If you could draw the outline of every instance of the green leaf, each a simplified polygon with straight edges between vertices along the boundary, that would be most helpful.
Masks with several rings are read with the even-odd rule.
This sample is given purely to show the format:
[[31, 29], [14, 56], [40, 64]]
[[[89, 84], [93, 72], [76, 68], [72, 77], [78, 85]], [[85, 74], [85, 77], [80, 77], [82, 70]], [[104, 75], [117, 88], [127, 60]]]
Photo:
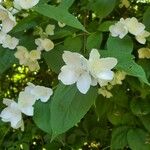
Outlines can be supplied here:
[[115, 67], [119, 70], [122, 70], [126, 72], [129, 75], [137, 77], [145, 83], [149, 85], [150, 85], [147, 79], [145, 72], [142, 67], [135, 63], [136, 62], [132, 59], [134, 58], [132, 54], [131, 56], [131, 53], [133, 49], [133, 45], [129, 37], [127, 35], [127, 37], [121, 40], [122, 39], [110, 37], [109, 38], [107, 42], [107, 46], [108, 50], [101, 50], [100, 53], [103, 57], [113, 57], [117, 58], [118, 62], [117, 66]]
[[64, 63], [62, 59], [62, 55], [65, 49], [62, 45], [58, 45], [60, 46], [57, 46], [52, 50], [48, 52], [43, 53], [43, 56], [49, 68], [53, 70], [52, 71], [56, 72], [54, 73], [59, 73], [61, 68]]
[[60, 84], [57, 88], [55, 92], [54, 96], [52, 100], [51, 107], [51, 117], [52, 133], [52, 137], [54, 138], [58, 135], [68, 130], [80, 121], [84, 116], [93, 104], [97, 96], [97, 92], [96, 88], [91, 87], [87, 94], [81, 94], [78, 90], [76, 86], [65, 86]]
[[148, 133], [141, 129], [136, 128], [134, 129], [130, 129], [127, 135], [127, 138], [129, 146], [132, 150], [150, 150], [150, 143], [148, 141], [148, 135], [149, 137]]
[[69, 8], [73, 3], [75, 0], [62, 0], [58, 7], [61, 8], [65, 9], [69, 9]]
[[86, 32], [85, 28], [83, 26], [78, 20], [76, 17], [71, 14], [65, 9], [64, 9], [57, 7], [45, 4], [41, 5], [37, 5], [34, 9], [36, 11], [41, 14], [50, 18], [52, 18], [56, 20], [64, 23], [69, 26], [82, 30]]
[[98, 30], [104, 32], [108, 32], [109, 30], [109, 28], [110, 26], [115, 24], [117, 22], [115, 21], [107, 21], [103, 22], [99, 25]]
[[146, 114], [150, 113], [150, 108], [149, 110], [150, 106], [150, 103], [148, 99], [133, 99], [130, 104], [131, 111], [134, 112], [132, 113], [138, 116], [146, 115]]
[[111, 13], [114, 8], [116, 4], [116, 0], [98, 0], [94, 1], [96, 0], [91, 0], [89, 4], [89, 7], [101, 18], [103, 18], [107, 16]]
[[6, 49], [1, 46], [0, 47], [0, 74], [1, 74], [8, 69], [15, 63], [17, 63], [17, 60], [14, 55], [14, 51], [10, 50], [11, 49]]
[[83, 46], [83, 42], [81, 38], [82, 37], [68, 37], [64, 40], [64, 44], [65, 50], [73, 51], [77, 52], [81, 52], [79, 51], [81, 50]]
[[125, 126], [121, 126], [119, 127], [118, 127], [112, 131], [111, 146], [112, 150], [124, 149], [127, 145], [128, 144], [127, 139], [127, 135], [129, 128], [130, 127]]
[[89, 51], [93, 48], [99, 49], [102, 42], [102, 34], [98, 32], [97, 33], [93, 33], [88, 36], [86, 46], [87, 50]]
[[142, 122], [145, 128], [150, 132], [150, 115], [148, 114], [149, 115], [141, 116], [140, 119]]
[[148, 7], [148, 8], [144, 14], [143, 17], [143, 23], [145, 24], [146, 28], [146, 30], [150, 31], [150, 18], [149, 20], [150, 12], [150, 7]]
[[36, 102], [36, 104], [34, 106], [34, 114], [33, 119], [37, 126], [44, 131], [50, 134], [50, 136], [52, 132], [51, 125], [51, 115], [50, 108], [51, 102], [49, 99], [49, 101], [45, 103], [39, 102], [41, 101]]

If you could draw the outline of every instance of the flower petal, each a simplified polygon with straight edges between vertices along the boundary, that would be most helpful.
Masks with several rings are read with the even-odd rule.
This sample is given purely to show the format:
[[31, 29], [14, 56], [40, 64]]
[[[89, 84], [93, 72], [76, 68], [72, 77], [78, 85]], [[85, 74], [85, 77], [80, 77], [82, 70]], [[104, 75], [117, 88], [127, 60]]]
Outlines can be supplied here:
[[91, 83], [91, 76], [86, 72], [82, 74], [78, 79], [77, 83], [77, 87], [81, 93], [86, 94], [90, 87]]

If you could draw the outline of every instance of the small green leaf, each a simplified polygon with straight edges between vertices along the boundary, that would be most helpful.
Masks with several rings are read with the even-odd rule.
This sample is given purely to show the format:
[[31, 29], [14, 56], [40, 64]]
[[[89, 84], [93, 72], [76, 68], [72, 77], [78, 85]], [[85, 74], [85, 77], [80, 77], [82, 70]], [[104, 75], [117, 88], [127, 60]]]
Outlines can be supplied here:
[[103, 18], [107, 16], [111, 13], [114, 8], [116, 4], [116, 0], [95, 0], [97, 1], [93, 0], [90, 0], [89, 7], [101, 18]]
[[130, 127], [125, 126], [121, 126], [119, 127], [118, 127], [112, 131], [111, 146], [112, 150], [124, 149], [127, 145], [128, 144], [127, 139], [127, 135], [129, 128]]
[[93, 48], [99, 49], [102, 42], [102, 34], [98, 32], [97, 33], [93, 33], [88, 36], [86, 46], [87, 50], [89, 51]]
[[127, 138], [129, 146], [132, 150], [150, 150], [150, 144], [148, 140], [149, 134], [143, 130], [138, 128], [134, 128], [136, 129], [131, 129], [128, 131]]
[[57, 88], [53, 97], [51, 105], [51, 117], [52, 133], [52, 137], [54, 138], [60, 134], [61, 134], [68, 130], [80, 121], [84, 116], [93, 104], [97, 96], [97, 92], [96, 88], [91, 87], [87, 94], [81, 94], [78, 90], [76, 86], [65, 86], [60, 84]]
[[79, 51], [81, 50], [83, 46], [83, 42], [81, 38], [82, 37], [68, 37], [64, 40], [64, 44], [65, 50], [73, 51], [77, 52], [81, 52]]
[[63, 23], [64, 23], [69, 26], [82, 30], [86, 32], [85, 28], [83, 26], [78, 20], [76, 17], [71, 14], [65, 9], [64, 9], [57, 7], [45, 4], [41, 5], [37, 5], [34, 9], [36, 11], [41, 14], [50, 18], [52, 18]]
[[103, 22], [99, 25], [98, 30], [104, 32], [108, 32], [109, 30], [109, 28], [110, 26], [115, 24], [117, 22], [115, 21], [107, 21]]

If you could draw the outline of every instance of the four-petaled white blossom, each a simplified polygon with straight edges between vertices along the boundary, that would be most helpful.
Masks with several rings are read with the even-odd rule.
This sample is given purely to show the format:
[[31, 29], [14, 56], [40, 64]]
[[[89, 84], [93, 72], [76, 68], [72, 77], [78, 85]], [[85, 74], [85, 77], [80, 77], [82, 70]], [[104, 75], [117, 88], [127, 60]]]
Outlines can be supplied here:
[[116, 65], [117, 63], [117, 59], [112, 57], [102, 58], [100, 58], [100, 55], [97, 49], [92, 49], [92, 52], [91, 50], [90, 55], [88, 63], [89, 70], [92, 76], [96, 79], [100, 86], [104, 86], [108, 84], [111, 80], [113, 80], [114, 75], [113, 71], [110, 70], [113, 69]]
[[117, 63], [117, 59], [113, 58], [101, 58], [100, 60], [100, 54], [99, 56], [98, 50], [94, 49], [93, 48], [90, 54], [89, 61], [80, 54], [72, 52], [66, 51], [65, 51], [63, 55], [63, 59], [66, 64], [61, 69], [61, 71], [58, 77], [58, 79], [62, 81], [62, 83], [66, 85], [70, 85], [76, 83], [77, 87], [81, 93], [86, 94], [90, 87], [90, 85], [94, 86], [97, 85], [97, 81], [101, 86], [107, 85], [107, 83], [113, 79], [114, 75], [114, 73], [110, 70], [115, 67]]
[[110, 31], [112, 36], [115, 37], [119, 36], [120, 39], [121, 37], [121, 39], [128, 33], [128, 29], [125, 25], [124, 23], [125, 21], [122, 17], [119, 22], [118, 21], [115, 25], [111, 25], [109, 28]]
[[22, 8], [23, 9], [29, 9], [38, 4], [39, 0], [14, 0], [14, 5]]
[[35, 39], [35, 43], [38, 47], [37, 46], [37, 50], [42, 51], [42, 50], [49, 51], [53, 49], [54, 48], [54, 44], [51, 40], [46, 38], [42, 39], [43, 38], [37, 38], [39, 39]]
[[15, 129], [17, 129], [21, 127], [22, 130], [24, 130], [24, 123], [23, 123], [21, 110], [19, 108], [18, 104], [13, 100], [8, 99], [4, 99], [3, 102], [7, 107], [3, 109], [0, 115], [0, 118], [1, 116], [3, 122], [9, 122], [11, 123], [11, 127]]
[[149, 35], [150, 37], [150, 33], [149, 32], [145, 30], [145, 25], [139, 22], [138, 21], [135, 17], [131, 17], [133, 18], [129, 18], [125, 19], [121, 18], [119, 22], [118, 21], [115, 25], [111, 25], [109, 28], [110, 31], [112, 36], [115, 37], [120, 36], [118, 37], [122, 39], [128, 32], [134, 35], [136, 39], [139, 43], [144, 44], [146, 43], [146, 39]]

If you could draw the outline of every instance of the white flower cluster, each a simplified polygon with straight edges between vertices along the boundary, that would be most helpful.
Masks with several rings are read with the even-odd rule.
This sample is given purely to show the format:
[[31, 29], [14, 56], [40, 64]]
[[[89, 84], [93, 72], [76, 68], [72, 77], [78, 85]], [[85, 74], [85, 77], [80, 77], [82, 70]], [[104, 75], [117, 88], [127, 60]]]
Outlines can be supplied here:
[[138, 21], [135, 17], [131, 17], [133, 18], [129, 18], [125, 19], [121, 18], [119, 22], [118, 21], [115, 25], [111, 25], [109, 28], [110, 31], [112, 36], [115, 37], [120, 36], [118, 37], [122, 39], [128, 32], [134, 35], [136, 39], [139, 43], [144, 44], [146, 43], [146, 39], [149, 35], [150, 37], [150, 33], [149, 32], [145, 30], [145, 25], [139, 22]]
[[2, 21], [2, 25], [0, 33], [0, 45], [1, 43], [4, 48], [15, 49], [19, 42], [19, 41], [17, 38], [13, 37], [12, 38], [9, 34], [8, 36], [8, 32], [10, 32], [16, 24], [16, 21], [14, 16], [6, 9], [2, 6], [0, 4], [0, 20]]
[[54, 44], [50, 39], [44, 38], [46, 39], [39, 38], [37, 39], [35, 39], [35, 44], [38, 46], [36, 50], [31, 50], [30, 52], [23, 46], [17, 46], [17, 50], [15, 54], [13, 55], [18, 59], [19, 59], [20, 66], [21, 65], [28, 66], [31, 71], [36, 71], [40, 69], [40, 67], [38, 61], [40, 58], [41, 60], [41, 52], [42, 50], [49, 51], [53, 49], [54, 48]]
[[62, 83], [66, 85], [70, 85], [76, 83], [77, 88], [78, 88], [81, 93], [86, 94], [89, 89], [91, 85], [94, 86], [96, 86], [98, 82], [100, 86], [104, 86], [106, 85], [113, 79], [114, 75], [113, 71], [110, 70], [116, 66], [117, 62], [117, 59], [115, 58], [110, 57], [104, 58], [100, 58], [100, 55], [97, 49], [92, 49], [90, 53], [90, 56], [88, 61], [85, 57], [78, 53], [67, 51], [64, 52], [63, 57], [65, 64], [61, 69], [61, 71], [58, 77], [58, 79], [62, 81]]
[[28, 85], [25, 89], [25, 90], [19, 93], [18, 103], [17, 104], [14, 100], [8, 99], [4, 99], [3, 102], [7, 107], [1, 112], [0, 117], [1, 117], [3, 122], [10, 122], [12, 128], [17, 129], [21, 127], [22, 130], [24, 130], [24, 123], [22, 117], [22, 113], [28, 116], [33, 116], [34, 112], [34, 108], [33, 106], [37, 100], [41, 100], [41, 102], [47, 102], [50, 98], [50, 97], [53, 93], [52, 89], [42, 86], [35, 86], [34, 84], [30, 83], [28, 83]]

